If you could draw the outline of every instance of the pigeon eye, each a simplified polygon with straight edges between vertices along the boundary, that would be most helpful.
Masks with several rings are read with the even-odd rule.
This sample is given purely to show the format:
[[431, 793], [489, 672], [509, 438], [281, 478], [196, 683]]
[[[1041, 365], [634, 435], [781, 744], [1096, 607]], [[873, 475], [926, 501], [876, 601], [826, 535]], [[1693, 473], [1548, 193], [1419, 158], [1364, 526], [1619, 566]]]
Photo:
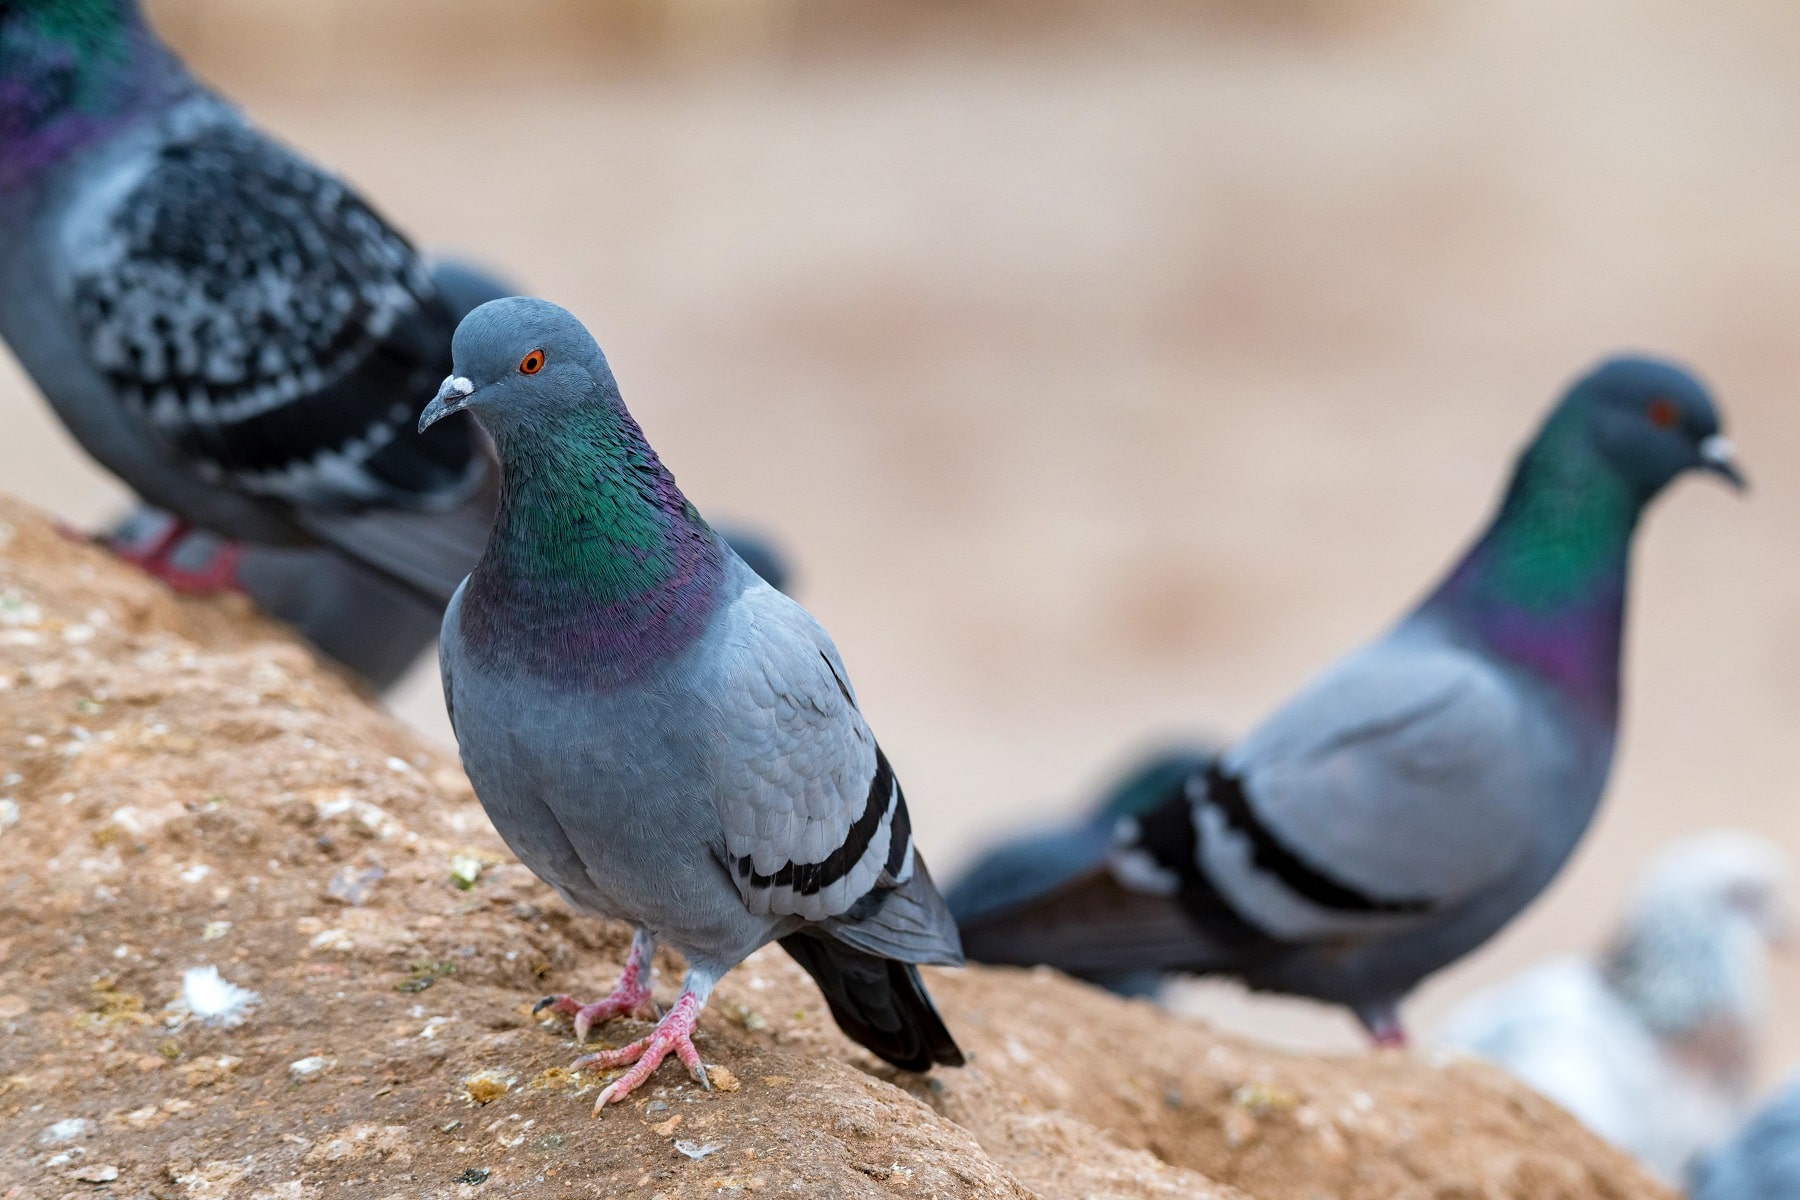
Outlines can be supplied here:
[[545, 357], [542, 350], [533, 350], [522, 359], [518, 368], [521, 373], [527, 375], [534, 375], [541, 370], [545, 362]]
[[1664, 429], [1674, 428], [1680, 421], [1680, 413], [1677, 405], [1671, 400], [1665, 397], [1657, 397], [1650, 401], [1646, 410], [1647, 418], [1653, 426]]

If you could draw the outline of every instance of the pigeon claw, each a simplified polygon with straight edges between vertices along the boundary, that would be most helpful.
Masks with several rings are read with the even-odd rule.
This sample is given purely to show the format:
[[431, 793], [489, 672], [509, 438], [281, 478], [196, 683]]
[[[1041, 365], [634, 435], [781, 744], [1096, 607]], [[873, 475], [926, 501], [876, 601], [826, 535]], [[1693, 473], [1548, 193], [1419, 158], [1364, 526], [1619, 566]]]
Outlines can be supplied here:
[[585, 1042], [594, 1027], [620, 1016], [647, 1016], [651, 1014], [651, 999], [649, 990], [636, 979], [628, 976], [608, 996], [587, 1005], [564, 993], [545, 997], [532, 1008], [534, 1017], [544, 1012], [571, 1017], [576, 1041]]
[[619, 1048], [584, 1056], [571, 1065], [571, 1071], [601, 1070], [630, 1065], [629, 1069], [605, 1087], [596, 1099], [592, 1114], [599, 1116], [607, 1104], [619, 1102], [648, 1078], [672, 1051], [694, 1079], [710, 1090], [704, 1065], [692, 1039], [701, 1003], [692, 993], [685, 992], [649, 1036]]

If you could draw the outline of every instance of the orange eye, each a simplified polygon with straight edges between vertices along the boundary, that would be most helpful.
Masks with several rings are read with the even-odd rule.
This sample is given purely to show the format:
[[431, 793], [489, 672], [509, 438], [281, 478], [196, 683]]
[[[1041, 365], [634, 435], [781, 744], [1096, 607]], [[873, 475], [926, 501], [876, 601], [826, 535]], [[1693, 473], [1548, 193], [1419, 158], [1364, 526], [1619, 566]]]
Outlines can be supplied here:
[[522, 374], [533, 375], [541, 370], [545, 362], [545, 357], [542, 350], [533, 350], [522, 359], [518, 368]]
[[1677, 405], [1670, 398], [1658, 397], [1650, 400], [1646, 411], [1648, 420], [1656, 427], [1667, 429], [1677, 426], [1680, 422], [1680, 413]]

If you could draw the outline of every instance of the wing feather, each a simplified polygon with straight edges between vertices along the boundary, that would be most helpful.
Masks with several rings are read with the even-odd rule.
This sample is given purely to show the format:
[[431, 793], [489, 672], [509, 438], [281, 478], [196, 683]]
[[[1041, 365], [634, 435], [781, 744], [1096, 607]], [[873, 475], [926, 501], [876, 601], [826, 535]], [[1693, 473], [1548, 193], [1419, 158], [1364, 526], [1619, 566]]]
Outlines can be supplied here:
[[454, 320], [413, 248], [345, 185], [227, 113], [216, 120], [186, 123], [122, 174], [121, 186], [103, 190], [107, 203], [81, 207], [71, 219], [68, 298], [93, 359], [123, 403], [204, 479], [297, 506], [342, 511], [393, 504], [445, 505], [465, 491], [482, 470], [472, 432], [458, 422], [420, 436], [412, 425], [448, 369]]

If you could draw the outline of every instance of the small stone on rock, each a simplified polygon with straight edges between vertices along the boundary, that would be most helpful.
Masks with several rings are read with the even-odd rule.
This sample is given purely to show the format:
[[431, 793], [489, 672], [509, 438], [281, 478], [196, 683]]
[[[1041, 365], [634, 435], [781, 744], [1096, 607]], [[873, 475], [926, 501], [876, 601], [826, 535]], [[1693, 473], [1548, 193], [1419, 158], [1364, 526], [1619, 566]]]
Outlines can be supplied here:
[[311, 1078], [324, 1071], [327, 1065], [327, 1061], [324, 1057], [314, 1055], [290, 1063], [289, 1070], [290, 1077], [296, 1081], [303, 1081]]

